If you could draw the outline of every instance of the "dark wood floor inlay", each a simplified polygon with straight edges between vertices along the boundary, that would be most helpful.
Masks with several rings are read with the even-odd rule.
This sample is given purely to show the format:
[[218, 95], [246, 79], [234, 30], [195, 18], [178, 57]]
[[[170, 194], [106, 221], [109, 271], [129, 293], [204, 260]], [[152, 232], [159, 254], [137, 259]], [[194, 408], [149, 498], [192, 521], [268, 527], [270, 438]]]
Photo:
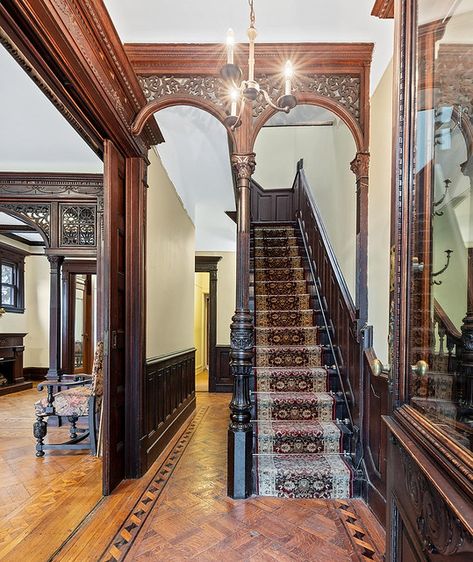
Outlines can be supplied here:
[[196, 430], [208, 411], [209, 407], [201, 406], [197, 411], [193, 419], [175, 446], [157, 470], [150, 483], [136, 503], [129, 515], [123, 523], [113, 539], [109, 544], [99, 559], [102, 562], [111, 562], [123, 560], [131, 547], [136, 537], [163, 491]]

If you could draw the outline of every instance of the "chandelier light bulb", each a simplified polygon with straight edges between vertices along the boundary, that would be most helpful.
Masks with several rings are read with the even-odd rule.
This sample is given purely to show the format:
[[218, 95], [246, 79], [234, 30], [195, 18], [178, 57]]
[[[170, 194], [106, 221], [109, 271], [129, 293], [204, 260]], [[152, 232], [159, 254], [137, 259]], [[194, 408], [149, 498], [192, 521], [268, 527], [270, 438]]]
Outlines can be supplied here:
[[288, 60], [285, 65], [285, 69], [284, 73], [285, 75], [285, 95], [291, 95], [292, 89], [292, 78], [294, 73], [293, 68], [291, 61]]
[[227, 34], [226, 40], [227, 52], [227, 64], [233, 64], [234, 62], [234, 52], [235, 36], [233, 30], [229, 27]]
[[230, 112], [232, 116], [236, 116], [237, 114], [237, 102], [239, 98], [239, 91], [235, 88], [233, 89], [232, 89], [230, 93], [231, 103], [231, 112]]

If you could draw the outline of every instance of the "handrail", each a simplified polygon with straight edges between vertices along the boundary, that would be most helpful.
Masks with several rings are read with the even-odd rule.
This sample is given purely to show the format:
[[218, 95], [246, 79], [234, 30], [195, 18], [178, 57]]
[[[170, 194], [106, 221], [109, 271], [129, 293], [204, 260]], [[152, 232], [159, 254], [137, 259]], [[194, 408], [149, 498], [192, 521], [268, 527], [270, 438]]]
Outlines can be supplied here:
[[305, 251], [308, 258], [309, 267], [317, 296], [325, 328], [325, 332], [327, 336], [334, 361], [335, 367], [340, 384], [346, 406], [352, 430], [354, 428], [354, 424], [343, 381], [338, 363], [338, 361], [330, 331], [329, 326], [318, 286], [316, 273], [314, 267], [313, 260], [309, 257], [310, 255], [305, 234], [303, 227], [301, 218], [298, 216], [298, 222], [301, 233]]
[[321, 218], [321, 214], [310, 187], [302, 165], [298, 165], [298, 173], [305, 193], [311, 206], [312, 213], [316, 222], [318, 228], [324, 245], [327, 252], [330, 263], [335, 275], [347, 308], [351, 313], [354, 321], [356, 317], [356, 308], [346, 282], [339, 263], [332, 245], [325, 227], [324, 223]]
[[434, 318], [441, 322], [446, 330], [447, 334], [460, 343], [462, 336], [461, 332], [455, 326], [443, 308], [438, 301], [434, 298]]

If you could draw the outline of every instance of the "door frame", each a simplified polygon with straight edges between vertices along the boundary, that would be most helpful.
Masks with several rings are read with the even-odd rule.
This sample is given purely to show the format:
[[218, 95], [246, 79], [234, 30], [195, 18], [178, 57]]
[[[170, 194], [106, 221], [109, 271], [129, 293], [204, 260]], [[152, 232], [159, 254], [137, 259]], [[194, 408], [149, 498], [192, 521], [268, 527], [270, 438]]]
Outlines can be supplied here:
[[208, 338], [209, 360], [209, 392], [217, 392], [217, 379], [216, 375], [217, 369], [217, 303], [218, 263], [222, 258], [222, 256], [195, 256], [195, 273], [208, 272], [210, 276], [209, 289], [209, 334]]
[[[75, 307], [74, 303], [75, 299], [75, 280], [74, 276], [77, 274], [93, 274], [97, 275], [97, 264], [95, 260], [66, 260], [62, 266], [62, 366], [63, 373], [74, 374], [74, 351], [73, 340], [75, 320]], [[98, 279], [97, 286], [101, 282]]]

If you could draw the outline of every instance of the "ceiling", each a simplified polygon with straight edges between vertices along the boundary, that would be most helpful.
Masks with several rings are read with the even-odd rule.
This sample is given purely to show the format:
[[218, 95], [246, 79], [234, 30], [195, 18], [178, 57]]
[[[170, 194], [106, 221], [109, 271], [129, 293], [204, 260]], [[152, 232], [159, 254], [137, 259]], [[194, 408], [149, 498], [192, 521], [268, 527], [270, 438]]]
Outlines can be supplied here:
[[[257, 42], [375, 42], [372, 69], [372, 92], [378, 83], [392, 56], [393, 44], [393, 21], [380, 19], [370, 15], [375, 0], [299, 0], [292, 2], [277, 0], [255, 0], [256, 26], [258, 33]], [[123, 42], [178, 43], [223, 42], [229, 27], [234, 30], [236, 42], [246, 42], [246, 30], [248, 26], [248, 0], [135, 0], [131, 3], [120, 0], [105, 0], [106, 6]]]
[[13, 239], [28, 245], [40, 246], [44, 246], [44, 241], [42, 237], [33, 227], [29, 227], [26, 223], [4, 212], [0, 212], [0, 235]]

